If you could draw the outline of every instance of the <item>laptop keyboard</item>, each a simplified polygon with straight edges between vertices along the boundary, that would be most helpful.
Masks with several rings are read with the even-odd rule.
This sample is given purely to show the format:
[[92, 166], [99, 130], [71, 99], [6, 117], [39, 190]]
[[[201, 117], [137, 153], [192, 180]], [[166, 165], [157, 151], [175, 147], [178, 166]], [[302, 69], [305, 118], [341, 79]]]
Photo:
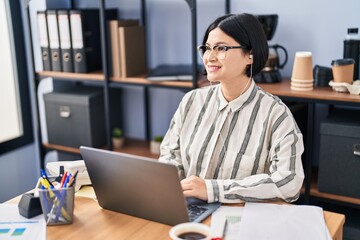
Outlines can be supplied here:
[[187, 206], [188, 210], [189, 217], [191, 222], [198, 218], [198, 217], [206, 211], [208, 210], [207, 208], [198, 206], [199, 205], [194, 205], [190, 204]]

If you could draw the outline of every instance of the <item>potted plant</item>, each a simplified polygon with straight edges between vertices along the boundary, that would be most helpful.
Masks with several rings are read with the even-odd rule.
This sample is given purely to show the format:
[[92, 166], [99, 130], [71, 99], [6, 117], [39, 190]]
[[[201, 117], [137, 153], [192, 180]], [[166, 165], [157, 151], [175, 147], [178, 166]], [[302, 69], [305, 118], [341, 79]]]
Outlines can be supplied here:
[[120, 148], [124, 145], [123, 130], [121, 128], [115, 127], [114, 129], [113, 127], [112, 136], [112, 143], [114, 148]]
[[156, 135], [150, 143], [150, 149], [151, 153], [156, 154], [160, 154], [160, 145], [163, 139], [163, 136], [159, 135]]

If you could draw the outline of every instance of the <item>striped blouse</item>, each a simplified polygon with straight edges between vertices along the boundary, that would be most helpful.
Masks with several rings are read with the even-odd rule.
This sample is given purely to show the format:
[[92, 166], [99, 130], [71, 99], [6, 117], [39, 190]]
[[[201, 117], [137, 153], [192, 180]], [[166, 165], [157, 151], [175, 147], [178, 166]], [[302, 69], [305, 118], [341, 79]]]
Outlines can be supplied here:
[[159, 161], [172, 164], [177, 167], [181, 179], [195, 175], [205, 180], [208, 198], [208, 202], [237, 203], [235, 202], [283, 199], [288, 202], [295, 201], [299, 196], [299, 192], [303, 182], [304, 175], [301, 158], [304, 149], [302, 135], [289, 109], [279, 98], [264, 91], [252, 81], [248, 90], [242, 95], [229, 103], [223, 96], [219, 85], [196, 89], [186, 93], [171, 121], [170, 126], [161, 145], [161, 153]]

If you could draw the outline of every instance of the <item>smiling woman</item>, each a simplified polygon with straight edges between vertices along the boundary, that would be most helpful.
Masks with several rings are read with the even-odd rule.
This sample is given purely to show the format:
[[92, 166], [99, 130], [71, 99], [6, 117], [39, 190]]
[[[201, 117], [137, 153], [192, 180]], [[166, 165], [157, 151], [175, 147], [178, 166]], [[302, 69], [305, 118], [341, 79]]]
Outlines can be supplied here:
[[1, 72], [0, 82], [0, 154], [7, 152], [31, 142], [33, 140], [28, 88], [26, 56], [25, 54], [23, 28], [20, 9], [19, 1], [1, 0], [0, 5], [0, 74]]

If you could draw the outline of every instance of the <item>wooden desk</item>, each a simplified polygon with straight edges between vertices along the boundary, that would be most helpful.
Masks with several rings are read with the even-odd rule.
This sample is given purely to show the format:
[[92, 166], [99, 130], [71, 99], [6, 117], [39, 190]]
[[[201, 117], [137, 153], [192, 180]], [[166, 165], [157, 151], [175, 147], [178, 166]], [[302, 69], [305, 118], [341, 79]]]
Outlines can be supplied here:
[[[54, 226], [47, 226], [47, 240], [70, 239], [99, 239], [103, 240], [108, 239], [145, 240], [170, 240], [168, 233], [171, 227], [163, 224], [115, 212], [102, 209], [94, 199], [76, 196], [75, 199], [74, 220], [72, 224], [68, 225]], [[342, 240], [343, 232], [343, 227], [345, 220], [345, 216], [341, 214], [325, 211], [324, 215], [326, 223], [331, 235], [334, 240]], [[9, 203], [16, 203], [19, 201], [19, 197], [9, 201]], [[210, 225], [211, 217], [207, 218], [205, 223]]]

